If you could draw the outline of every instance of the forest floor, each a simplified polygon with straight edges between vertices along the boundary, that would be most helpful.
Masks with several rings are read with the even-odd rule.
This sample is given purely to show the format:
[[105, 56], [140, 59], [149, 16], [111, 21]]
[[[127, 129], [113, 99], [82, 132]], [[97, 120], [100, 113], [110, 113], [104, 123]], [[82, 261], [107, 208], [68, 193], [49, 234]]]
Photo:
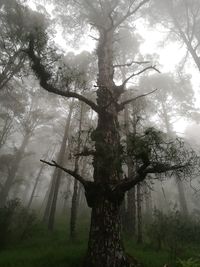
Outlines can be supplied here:
[[[85, 254], [87, 245], [88, 223], [79, 221], [79, 225], [77, 227], [77, 239], [73, 242], [69, 240], [69, 230], [64, 222], [56, 224], [56, 229], [53, 233], [49, 233], [43, 226], [39, 225], [27, 240], [16, 242], [0, 252], [0, 267], [72, 267], [76, 267], [80, 266]], [[128, 254], [138, 259], [146, 267], [163, 267], [167, 262], [170, 267], [176, 267], [180, 266], [178, 262], [179, 257], [172, 260], [170, 254], [167, 250], [160, 250], [158, 251], [147, 243], [139, 245], [132, 239], [125, 238], [125, 247]], [[180, 258], [189, 258], [199, 254], [200, 248], [191, 247], [186, 250]]]

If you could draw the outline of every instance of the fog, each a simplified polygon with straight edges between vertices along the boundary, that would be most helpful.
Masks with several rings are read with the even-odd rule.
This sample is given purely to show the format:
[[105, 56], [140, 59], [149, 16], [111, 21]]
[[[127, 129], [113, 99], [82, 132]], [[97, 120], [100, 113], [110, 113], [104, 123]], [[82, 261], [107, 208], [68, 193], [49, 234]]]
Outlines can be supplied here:
[[200, 236], [200, 107], [199, 102], [200, 74], [200, 4], [198, 0], [97, 0], [93, 1], [85, 0], [37, 0], [33, 1], [11, 0], [0, 0], [0, 203], [0, 266], [44, 266], [123, 267], [139, 266], [154, 267], [172, 266], [199, 267]]

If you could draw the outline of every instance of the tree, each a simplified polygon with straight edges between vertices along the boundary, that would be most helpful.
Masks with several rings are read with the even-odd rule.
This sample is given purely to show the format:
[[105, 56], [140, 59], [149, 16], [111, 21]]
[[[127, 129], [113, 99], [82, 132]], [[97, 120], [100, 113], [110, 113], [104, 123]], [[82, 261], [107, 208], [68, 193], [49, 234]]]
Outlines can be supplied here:
[[[52, 177], [50, 190], [46, 207], [43, 220], [45, 222], [47, 222], [49, 230], [53, 230], [54, 226], [55, 215], [57, 202], [58, 193], [62, 175], [62, 171], [59, 169], [55, 169]], [[66, 151], [66, 145], [69, 137], [69, 133], [70, 129], [71, 119], [74, 107], [74, 101], [70, 103], [68, 116], [66, 120], [66, 123], [64, 133], [62, 140], [62, 141], [58, 155], [57, 162], [62, 165], [64, 164], [65, 157]]]
[[17, 120], [22, 116], [25, 111], [25, 102], [27, 102], [27, 95], [21, 92], [22, 90], [21, 84], [17, 84], [15, 87], [15, 91], [13, 93], [12, 86], [10, 87], [12, 88], [6, 88], [5, 90], [1, 90], [0, 95], [0, 101], [1, 105], [0, 112], [0, 149], [4, 146], [9, 138], [15, 130], [15, 125]]
[[[194, 101], [194, 92], [188, 75], [178, 73], [177, 77], [169, 73], [165, 73], [167, 74], [153, 75], [148, 77], [144, 77], [140, 79], [140, 87], [143, 88], [147, 87], [151, 88], [157, 88], [161, 92], [156, 92], [152, 97], [151, 95], [152, 106], [156, 104], [156, 111], [158, 118], [160, 126], [165, 129], [166, 133], [170, 136], [176, 136], [173, 127], [177, 120], [181, 118], [188, 119], [192, 119], [197, 117], [196, 114], [199, 111], [195, 108]], [[179, 198], [180, 208], [183, 214], [187, 215], [188, 213], [187, 205], [184, 191], [184, 187], [180, 178], [181, 177], [175, 177], [176, 182], [178, 191]], [[151, 104], [149, 102], [149, 107]], [[173, 105], [173, 109], [171, 108]]]
[[[78, 99], [86, 104], [97, 113], [97, 128], [92, 132], [91, 137], [94, 143], [95, 150], [86, 153], [93, 156], [93, 166], [94, 168], [93, 181], [88, 181], [74, 170], [67, 169], [54, 161], [50, 162], [43, 161], [66, 172], [71, 175], [83, 185], [88, 205], [92, 209], [90, 230], [87, 254], [84, 265], [88, 267], [136, 266], [125, 253], [122, 243], [120, 217], [120, 205], [124, 197], [124, 193], [132, 188], [137, 184], [145, 179], [147, 174], [150, 173], [173, 171], [180, 169], [190, 170], [192, 166], [190, 155], [183, 162], [177, 161], [159, 164], [155, 164], [144, 157], [134, 177], [129, 179], [123, 179], [122, 167], [123, 155], [123, 149], [120, 140], [120, 131], [118, 119], [119, 112], [123, 110], [128, 103], [135, 100], [135, 98], [120, 103], [120, 98], [125, 92], [125, 86], [129, 80], [148, 70], [156, 70], [156, 67], [150, 65], [131, 75], [124, 80], [121, 85], [116, 85], [114, 80], [113, 47], [115, 40], [115, 35], [119, 28], [125, 24], [149, 0], [139, 1], [98, 1], [90, 2], [86, 0], [84, 1], [74, 1], [70, 7], [76, 15], [81, 14], [84, 22], [90, 22], [99, 34], [97, 52], [96, 50], [98, 61], [97, 90], [96, 91], [97, 99], [96, 103], [84, 95], [71, 90], [70, 84], [56, 83], [54, 73], [48, 69], [44, 58], [42, 58], [42, 53], [38, 53], [37, 39], [39, 35], [31, 33], [28, 35], [29, 43], [26, 53], [31, 61], [32, 68], [39, 80], [42, 87], [49, 92], [66, 97], [72, 97]], [[61, 1], [61, 5], [67, 3]]]
[[10, 0], [6, 1], [2, 0], [0, 2], [0, 23], [1, 27], [0, 40], [0, 90], [10, 83], [13, 78], [17, 79], [25, 75], [26, 71], [25, 66], [27, 55], [22, 51], [26, 46], [26, 32], [31, 30], [34, 23], [35, 30], [37, 31], [37, 24], [41, 26], [48, 22], [43, 20], [42, 16], [32, 11], [31, 12], [24, 6], [14, 0]]
[[[8, 197], [10, 191], [15, 181], [20, 165], [22, 161], [25, 157], [27, 155], [26, 150], [30, 140], [34, 135], [35, 131], [46, 123], [52, 118], [52, 114], [44, 114], [42, 110], [38, 107], [34, 98], [31, 99], [30, 103], [26, 103], [27, 99], [31, 96], [28, 94], [23, 95], [24, 99], [22, 100], [27, 104], [24, 108], [24, 113], [19, 116], [18, 120], [19, 124], [18, 127], [21, 132], [21, 143], [19, 147], [14, 147], [14, 153], [10, 155], [11, 154], [6, 154], [1, 156], [1, 165], [7, 169], [7, 176], [5, 180], [2, 184], [0, 194], [0, 206], [4, 206]], [[31, 94], [34, 94], [34, 90]]]
[[200, 62], [199, 55], [200, 51], [199, 47], [200, 43], [200, 30], [199, 26], [200, 18], [200, 4], [198, 0], [180, 0], [176, 1], [172, 0], [163, 0], [161, 1], [157, 0], [153, 0], [151, 8], [147, 11], [150, 13], [150, 17], [154, 24], [160, 24], [169, 29], [171, 35], [180, 41], [185, 44], [186, 47], [194, 61], [199, 71], [200, 71]]

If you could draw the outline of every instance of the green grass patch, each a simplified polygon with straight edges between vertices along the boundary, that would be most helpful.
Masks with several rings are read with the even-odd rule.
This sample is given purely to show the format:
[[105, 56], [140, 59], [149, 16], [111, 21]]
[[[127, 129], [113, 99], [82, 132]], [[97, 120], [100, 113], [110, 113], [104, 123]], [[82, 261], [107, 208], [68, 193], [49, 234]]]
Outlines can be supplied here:
[[[73, 243], [69, 239], [69, 229], [65, 226], [70, 224], [65, 221], [60, 220], [56, 226], [56, 229], [53, 233], [49, 233], [44, 226], [40, 225], [37, 228], [31, 238], [19, 243], [13, 245], [0, 252], [0, 267], [80, 267], [87, 248], [87, 242], [89, 227], [88, 220], [80, 220], [77, 229], [77, 238]], [[125, 237], [125, 246], [127, 253], [142, 262], [145, 267], [161, 267], [168, 262], [169, 266], [178, 267], [177, 260], [171, 261], [168, 251], [165, 250], [157, 251], [148, 244], [139, 245], [133, 240]], [[198, 255], [200, 250], [199, 248], [192, 245], [184, 252], [184, 256], [180, 259], [186, 259]]]

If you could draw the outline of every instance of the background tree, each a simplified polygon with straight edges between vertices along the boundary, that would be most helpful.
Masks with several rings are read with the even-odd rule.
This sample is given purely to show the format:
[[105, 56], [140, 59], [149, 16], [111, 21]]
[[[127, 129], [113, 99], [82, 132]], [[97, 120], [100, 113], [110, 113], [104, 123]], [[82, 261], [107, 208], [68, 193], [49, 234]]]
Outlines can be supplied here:
[[179, 1], [170, 0], [164, 1], [166, 0], [160, 1], [154, 0], [148, 12], [154, 24], [161, 24], [170, 31], [170, 35], [182, 42], [186, 47], [198, 69], [200, 71], [199, 50], [199, 40], [200, 42], [199, 35], [199, 29], [200, 13], [199, 9], [200, 5], [198, 0], [177, 0]]

